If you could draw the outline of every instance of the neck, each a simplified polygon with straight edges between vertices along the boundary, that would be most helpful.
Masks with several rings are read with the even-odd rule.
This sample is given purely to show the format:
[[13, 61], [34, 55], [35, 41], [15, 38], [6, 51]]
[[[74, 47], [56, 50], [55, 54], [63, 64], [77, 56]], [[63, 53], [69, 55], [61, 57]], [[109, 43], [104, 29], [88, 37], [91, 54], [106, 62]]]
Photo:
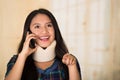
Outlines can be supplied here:
[[39, 46], [37, 50], [33, 55], [33, 59], [38, 62], [46, 62], [50, 61], [54, 59], [56, 55], [55, 52], [56, 41], [53, 41], [50, 46], [46, 48], [42, 48]]

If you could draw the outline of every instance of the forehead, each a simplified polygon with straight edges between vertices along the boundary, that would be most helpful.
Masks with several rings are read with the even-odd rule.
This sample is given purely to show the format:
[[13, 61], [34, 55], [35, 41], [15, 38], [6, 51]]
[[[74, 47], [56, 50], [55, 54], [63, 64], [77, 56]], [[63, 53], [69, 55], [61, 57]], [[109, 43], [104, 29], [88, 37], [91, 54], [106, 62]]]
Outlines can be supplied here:
[[37, 15], [33, 17], [32, 22], [37, 21], [39, 21], [40, 23], [40, 21], [44, 22], [45, 21], [49, 21], [50, 23], [51, 19], [45, 14], [37, 14]]

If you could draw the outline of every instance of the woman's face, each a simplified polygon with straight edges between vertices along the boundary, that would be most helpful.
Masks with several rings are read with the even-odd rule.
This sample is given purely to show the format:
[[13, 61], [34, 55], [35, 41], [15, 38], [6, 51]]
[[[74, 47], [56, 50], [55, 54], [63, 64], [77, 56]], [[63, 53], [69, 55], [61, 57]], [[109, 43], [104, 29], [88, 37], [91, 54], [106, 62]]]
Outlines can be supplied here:
[[50, 19], [47, 15], [43, 14], [37, 14], [32, 20], [30, 25], [30, 29], [32, 33], [36, 35], [37, 37], [36, 41], [38, 45], [44, 48], [48, 47], [54, 40], [55, 39], [54, 28], [52, 23]]

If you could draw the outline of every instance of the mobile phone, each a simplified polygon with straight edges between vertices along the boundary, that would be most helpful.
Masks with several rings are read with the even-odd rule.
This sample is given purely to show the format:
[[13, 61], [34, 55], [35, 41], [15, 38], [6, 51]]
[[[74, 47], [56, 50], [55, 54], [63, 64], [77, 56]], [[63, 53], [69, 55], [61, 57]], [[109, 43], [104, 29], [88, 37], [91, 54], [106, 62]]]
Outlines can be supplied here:
[[[29, 47], [33, 49], [33, 48], [37, 47], [35, 45], [36, 42], [35, 39], [31, 39], [30, 42]], [[31, 35], [31, 33], [33, 32], [29, 31]]]
[[35, 48], [35, 42], [36, 44], [35, 39], [31, 39], [30, 42], [29, 47], [31, 48]]

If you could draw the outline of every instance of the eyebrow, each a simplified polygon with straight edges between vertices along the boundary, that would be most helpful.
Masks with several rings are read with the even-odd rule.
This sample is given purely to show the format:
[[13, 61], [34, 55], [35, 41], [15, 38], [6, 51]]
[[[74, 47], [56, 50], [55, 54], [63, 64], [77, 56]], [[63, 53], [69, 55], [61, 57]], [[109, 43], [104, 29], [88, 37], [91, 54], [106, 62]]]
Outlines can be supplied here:
[[32, 25], [41, 25], [39, 23], [35, 23]]
[[[32, 25], [42, 25], [39, 23], [35, 23]], [[44, 24], [48, 24], [51, 23], [52, 25], [52, 22], [48, 22]]]
[[48, 22], [45, 24], [47, 24], [51, 23], [52, 25], [52, 22]]

